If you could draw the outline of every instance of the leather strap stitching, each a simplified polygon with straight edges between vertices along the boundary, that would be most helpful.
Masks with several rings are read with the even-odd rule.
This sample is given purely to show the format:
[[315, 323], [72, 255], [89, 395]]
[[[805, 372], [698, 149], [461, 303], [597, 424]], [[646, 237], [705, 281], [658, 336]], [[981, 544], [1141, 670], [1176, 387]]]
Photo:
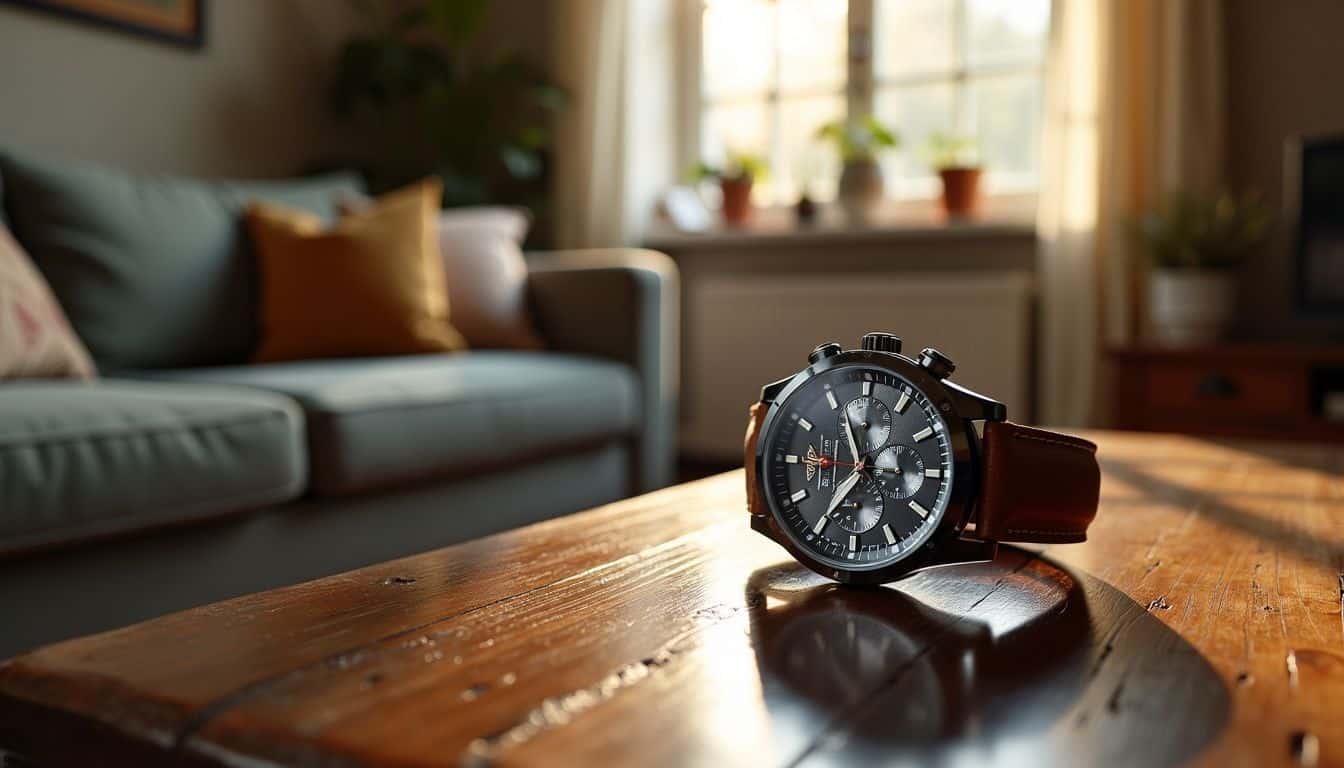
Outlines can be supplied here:
[[1013, 433], [1013, 438], [1031, 440], [1047, 444], [1058, 445], [1062, 447], [1084, 450], [1095, 452], [1096, 446], [1089, 441], [1064, 435], [1057, 435], [1047, 436], [1042, 434], [1021, 431]]

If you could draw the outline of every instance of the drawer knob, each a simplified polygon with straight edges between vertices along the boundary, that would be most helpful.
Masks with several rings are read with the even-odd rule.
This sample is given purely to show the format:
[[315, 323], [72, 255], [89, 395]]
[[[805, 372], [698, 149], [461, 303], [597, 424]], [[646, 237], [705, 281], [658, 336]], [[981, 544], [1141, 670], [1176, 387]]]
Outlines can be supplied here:
[[1198, 383], [1198, 394], [1203, 397], [1224, 398], [1237, 397], [1240, 393], [1240, 388], [1232, 378], [1222, 373], [1208, 373]]

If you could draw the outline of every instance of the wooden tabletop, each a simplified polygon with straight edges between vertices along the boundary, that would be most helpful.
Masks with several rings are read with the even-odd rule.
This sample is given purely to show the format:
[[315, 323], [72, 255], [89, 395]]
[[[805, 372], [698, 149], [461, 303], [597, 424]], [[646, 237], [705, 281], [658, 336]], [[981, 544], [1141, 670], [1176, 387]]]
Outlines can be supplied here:
[[1324, 448], [1235, 446], [1169, 436], [1096, 433], [1103, 469], [1102, 507], [1087, 544], [1008, 549], [992, 564], [930, 570], [880, 590], [836, 588], [790, 563], [782, 549], [747, 529], [740, 471], [464, 545], [169, 616], [124, 629], [47, 647], [0, 666], [0, 745], [42, 764], [129, 764], [476, 765], [500, 764], [613, 765], [1029, 764], [1034, 765], [1344, 765], [1344, 454]]

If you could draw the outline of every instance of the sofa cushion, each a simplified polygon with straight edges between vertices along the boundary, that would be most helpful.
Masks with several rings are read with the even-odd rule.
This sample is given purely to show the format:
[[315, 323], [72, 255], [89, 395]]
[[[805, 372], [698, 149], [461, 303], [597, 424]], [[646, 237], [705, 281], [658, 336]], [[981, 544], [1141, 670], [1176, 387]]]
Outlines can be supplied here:
[[72, 165], [0, 150], [0, 174], [3, 178], [5, 210], [13, 232], [45, 275], [73, 325], [100, 367], [147, 368], [246, 362], [257, 340], [256, 267], [244, 237], [239, 213], [248, 200], [259, 199], [300, 208], [332, 219], [338, 195], [358, 192], [362, 185], [353, 173], [287, 181], [209, 181], [153, 176], [139, 177], [93, 166]]
[[147, 375], [189, 382], [223, 383], [263, 388], [291, 396], [306, 410], [312, 489], [321, 494], [336, 495], [430, 477], [484, 470], [508, 470], [509, 462], [536, 458], [634, 433], [639, 396], [634, 372], [625, 365], [579, 357], [542, 353], [483, 351], [460, 354], [277, 363], [257, 366], [155, 372]]
[[429, 179], [380, 197], [365, 213], [345, 217], [329, 228], [318, 217], [286, 207], [260, 203], [249, 206], [244, 217], [260, 264], [262, 309], [261, 344], [255, 360], [264, 362], [368, 356], [404, 355], [463, 350], [467, 344], [449, 321], [449, 305], [442, 264], [435, 243], [437, 217], [443, 186], [438, 179]]
[[69, 326], [68, 321], [46, 282], [4, 225], [0, 223], [0, 379], [37, 378], [95, 378], [95, 372], [88, 352]]
[[246, 509], [294, 498], [302, 492], [307, 474], [302, 441], [302, 414], [293, 402], [273, 394], [246, 389], [103, 380], [97, 384], [70, 382], [0, 384], [0, 553]]

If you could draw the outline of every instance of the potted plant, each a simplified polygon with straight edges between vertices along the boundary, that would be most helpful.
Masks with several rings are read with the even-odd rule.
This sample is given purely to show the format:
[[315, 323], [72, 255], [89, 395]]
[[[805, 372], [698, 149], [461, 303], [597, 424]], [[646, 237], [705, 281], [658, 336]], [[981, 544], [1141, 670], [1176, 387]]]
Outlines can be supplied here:
[[817, 139], [833, 143], [844, 165], [838, 187], [838, 199], [847, 214], [860, 219], [871, 216], [884, 198], [884, 182], [877, 158], [878, 152], [896, 148], [899, 144], [898, 134], [870, 115], [858, 120], [830, 122], [820, 127], [816, 133]]
[[337, 116], [352, 123], [366, 148], [351, 164], [363, 166], [374, 192], [394, 188], [432, 173], [443, 178], [445, 206], [508, 202], [542, 208], [547, 198], [546, 170], [553, 143], [551, 128], [553, 114], [565, 108], [568, 96], [536, 63], [521, 52], [492, 53], [493, 49], [480, 45], [491, 0], [368, 0], [355, 4], [362, 15], [356, 34], [341, 45], [331, 87], [331, 105]]
[[722, 193], [722, 212], [725, 222], [733, 226], [740, 226], [749, 219], [751, 211], [751, 194], [755, 181], [765, 177], [767, 170], [766, 162], [759, 156], [748, 152], [730, 151], [723, 165], [718, 168], [703, 162], [693, 172], [696, 180], [717, 179]]
[[971, 137], [934, 133], [929, 137], [927, 149], [932, 167], [938, 172], [942, 185], [942, 204], [949, 218], [969, 218], [977, 213], [980, 202], [980, 184], [982, 169], [979, 160], [978, 142]]
[[1225, 192], [1211, 198], [1180, 194], [1172, 196], [1162, 207], [1141, 217], [1136, 224], [1137, 233], [1152, 261], [1149, 288], [1149, 310], [1151, 331], [1159, 341], [1177, 346], [1216, 341], [1229, 326], [1235, 310], [1235, 271], [1247, 253], [1264, 241], [1272, 218], [1258, 195], [1252, 192], [1237, 196]]

